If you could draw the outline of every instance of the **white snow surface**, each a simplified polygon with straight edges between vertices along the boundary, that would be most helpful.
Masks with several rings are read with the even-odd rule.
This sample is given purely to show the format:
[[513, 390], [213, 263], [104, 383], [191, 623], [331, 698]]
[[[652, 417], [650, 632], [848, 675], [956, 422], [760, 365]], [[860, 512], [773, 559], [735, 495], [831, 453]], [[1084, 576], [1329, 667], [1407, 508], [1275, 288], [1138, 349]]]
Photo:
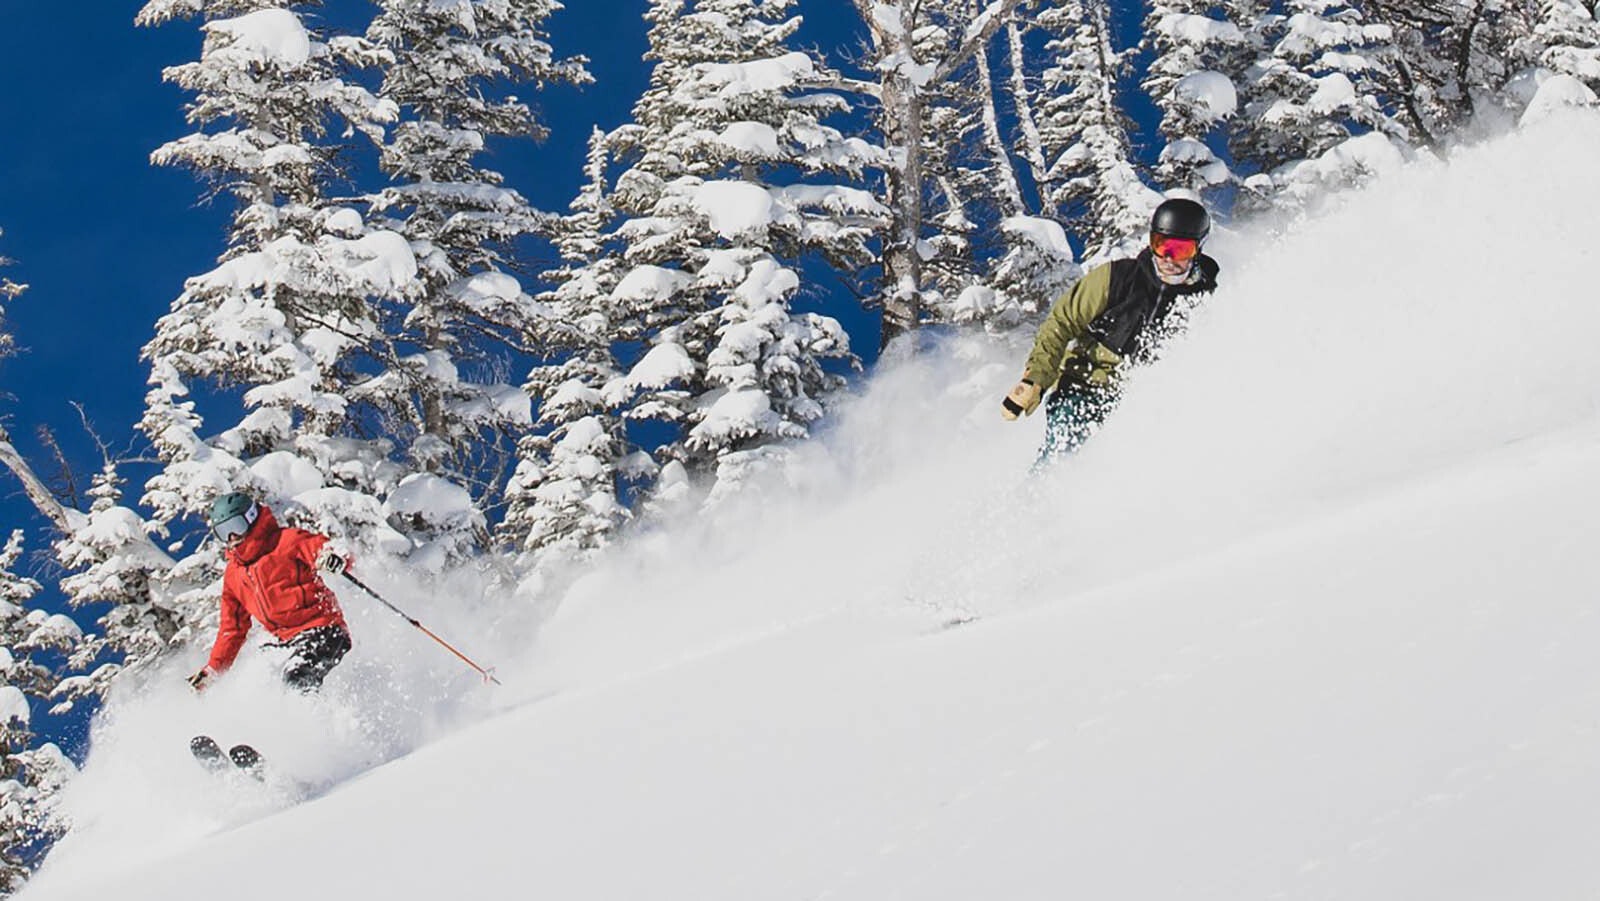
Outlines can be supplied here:
[[1521, 122], [1525, 125], [1534, 124], [1570, 106], [1593, 106], [1600, 102], [1594, 91], [1581, 81], [1569, 75], [1554, 74], [1542, 82], [1521, 117]]
[[[1593, 353], [1595, 252], [1564, 240], [1580, 207], [1600, 201], [1600, 178], [1589, 164], [1600, 123], [1590, 111], [1565, 111], [1505, 140], [1403, 165], [1282, 237], [1234, 228], [1212, 239], [1223, 282], [1158, 366], [1136, 373], [1120, 409], [1084, 451], [1037, 479], [1025, 475], [1044, 423], [1003, 424], [997, 403], [1020, 369], [1026, 341], [950, 337], [928, 354], [891, 354], [821, 438], [800, 447], [783, 479], [751, 485], [717, 511], [627, 542], [551, 607], [475, 594], [470, 581], [426, 587], [405, 572], [356, 571], [436, 631], [499, 666], [504, 687], [487, 687], [399, 619], [341, 587], [358, 644], [315, 701], [283, 696], [267, 650], [248, 647], [238, 668], [198, 699], [180, 684], [187, 661], [129, 679], [94, 725], [95, 750], [63, 802], [78, 826], [21, 896], [27, 901], [78, 899], [281, 901], [286, 891], [331, 898], [890, 899], [1578, 898], [1600, 896], [1600, 554], [1600, 355]], [[188, 760], [187, 737], [203, 730], [261, 747], [283, 778], [271, 785], [219, 784]]]

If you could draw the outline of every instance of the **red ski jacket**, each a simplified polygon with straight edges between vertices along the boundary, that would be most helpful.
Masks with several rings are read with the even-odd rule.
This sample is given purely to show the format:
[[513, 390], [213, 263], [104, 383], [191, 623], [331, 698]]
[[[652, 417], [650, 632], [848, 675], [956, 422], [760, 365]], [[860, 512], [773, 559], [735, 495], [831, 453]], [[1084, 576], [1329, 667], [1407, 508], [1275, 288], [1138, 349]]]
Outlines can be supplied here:
[[229, 669], [244, 643], [254, 619], [281, 642], [309, 629], [332, 625], [347, 627], [334, 594], [322, 581], [314, 563], [328, 538], [298, 529], [281, 527], [269, 509], [263, 505], [250, 531], [226, 552], [227, 564], [224, 574], [219, 628], [207, 666], [216, 674]]

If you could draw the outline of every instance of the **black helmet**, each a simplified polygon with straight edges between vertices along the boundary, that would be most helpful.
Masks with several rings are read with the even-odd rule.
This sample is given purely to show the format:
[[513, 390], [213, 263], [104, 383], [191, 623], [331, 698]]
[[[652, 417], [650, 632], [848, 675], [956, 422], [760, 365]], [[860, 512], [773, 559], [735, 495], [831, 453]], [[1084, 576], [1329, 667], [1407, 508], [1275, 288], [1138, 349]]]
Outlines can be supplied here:
[[1205, 239], [1209, 232], [1211, 224], [1210, 217], [1204, 206], [1197, 202], [1189, 199], [1176, 198], [1167, 200], [1158, 206], [1152, 217], [1150, 229], [1152, 233], [1170, 237], [1200, 241]]

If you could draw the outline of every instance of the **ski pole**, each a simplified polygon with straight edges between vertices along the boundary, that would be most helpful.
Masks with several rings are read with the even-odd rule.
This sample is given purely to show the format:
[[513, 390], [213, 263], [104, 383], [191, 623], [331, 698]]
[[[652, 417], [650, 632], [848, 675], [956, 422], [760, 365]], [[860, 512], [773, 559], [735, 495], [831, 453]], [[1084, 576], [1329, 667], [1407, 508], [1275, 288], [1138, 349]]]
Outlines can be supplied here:
[[410, 616], [347, 571], [342, 574], [349, 581], [449, 651], [481, 675], [486, 681], [499, 685], [503, 684], [493, 675], [492, 669], [486, 669], [479, 665], [427, 628], [416, 619]]

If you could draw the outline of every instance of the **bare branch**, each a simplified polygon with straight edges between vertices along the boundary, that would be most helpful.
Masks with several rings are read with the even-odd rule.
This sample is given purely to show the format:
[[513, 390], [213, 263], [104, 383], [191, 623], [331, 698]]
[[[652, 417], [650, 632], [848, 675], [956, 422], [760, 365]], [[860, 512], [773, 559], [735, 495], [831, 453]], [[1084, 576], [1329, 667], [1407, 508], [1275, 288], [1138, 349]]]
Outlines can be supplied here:
[[1010, 18], [1011, 15], [1020, 4], [1022, 0], [995, 0], [973, 21], [984, 23], [978, 31], [969, 33], [954, 53], [941, 62], [932, 79], [931, 83], [939, 83], [946, 79], [982, 46], [986, 44]]
[[65, 452], [52, 430], [47, 425], [39, 425], [36, 429], [37, 438], [50, 452], [56, 464], [56, 472], [53, 478], [52, 493], [66, 505], [77, 510], [80, 506], [80, 497], [74, 472]]

